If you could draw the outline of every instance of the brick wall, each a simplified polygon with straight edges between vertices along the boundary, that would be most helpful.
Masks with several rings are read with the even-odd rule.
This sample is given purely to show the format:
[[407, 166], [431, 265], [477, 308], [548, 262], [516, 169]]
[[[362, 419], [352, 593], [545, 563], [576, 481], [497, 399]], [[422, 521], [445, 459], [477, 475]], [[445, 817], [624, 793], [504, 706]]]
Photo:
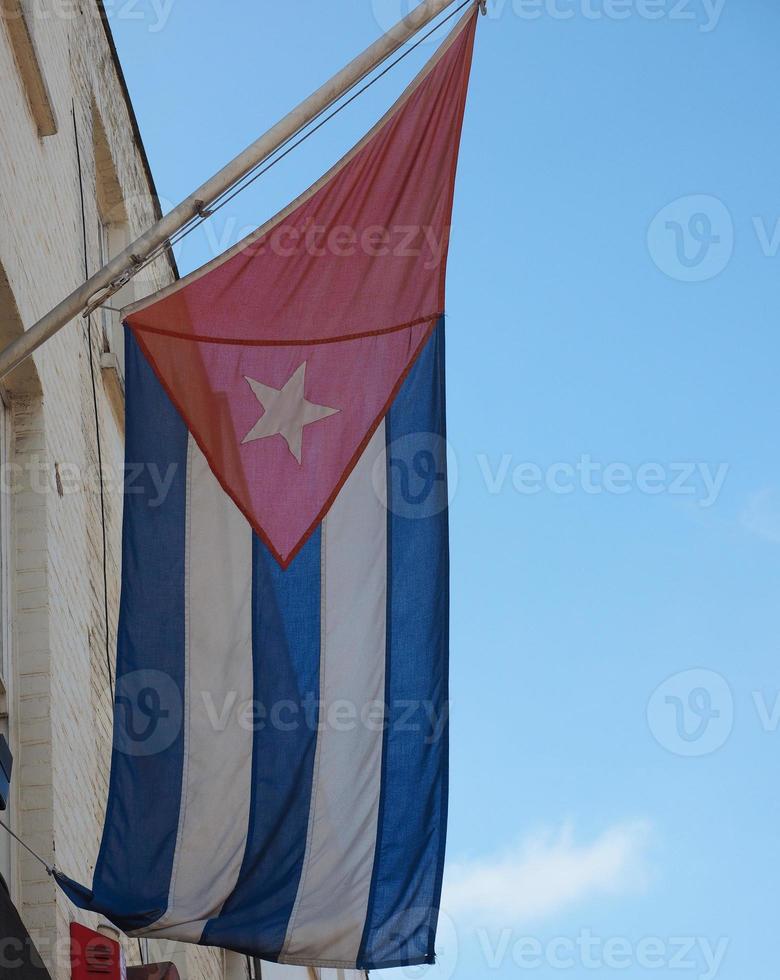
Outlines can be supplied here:
[[[94, 867], [106, 797], [111, 734], [111, 702], [105, 657], [101, 529], [94, 412], [86, 328], [81, 320], [71, 324], [34, 355], [34, 371], [28, 366], [5, 389], [13, 477], [8, 526], [1, 528], [10, 562], [10, 594], [6, 602], [11, 623], [9, 725], [16, 766], [12, 818], [22, 838], [65, 872], [88, 884]], [[83, 235], [73, 111], [76, 120], [85, 192], [88, 255], [92, 272], [98, 263], [98, 187], [108, 168], [121, 193], [120, 207], [133, 237], [154, 221], [155, 210], [146, 173], [105, 32], [93, 0], [71, 6], [37, 0], [29, 9], [29, 32], [57, 127], [56, 133], [42, 137], [19, 60], [19, 49], [7, 24], [0, 23], [0, 275], [9, 285], [12, 302], [0, 290], [0, 340], [33, 323], [83, 280]], [[68, 977], [68, 927], [73, 917], [95, 928], [99, 921], [74, 909], [34, 859], [14, 844], [11, 889], [23, 917], [56, 980]], [[104, 465], [114, 477], [106, 483], [110, 636], [112, 657], [118, 604], [121, 507], [122, 412], [117, 408], [115, 375], [99, 368], [103, 339], [98, 313], [92, 339]], [[223, 977], [224, 965], [221, 951], [153, 943], [153, 957], [175, 958], [184, 977], [202, 980]], [[138, 297], [172, 281], [172, 267], [161, 258], [134, 288]], [[139, 962], [138, 943], [124, 939], [129, 964]], [[98, 134], [109, 157], [94, 152]]]

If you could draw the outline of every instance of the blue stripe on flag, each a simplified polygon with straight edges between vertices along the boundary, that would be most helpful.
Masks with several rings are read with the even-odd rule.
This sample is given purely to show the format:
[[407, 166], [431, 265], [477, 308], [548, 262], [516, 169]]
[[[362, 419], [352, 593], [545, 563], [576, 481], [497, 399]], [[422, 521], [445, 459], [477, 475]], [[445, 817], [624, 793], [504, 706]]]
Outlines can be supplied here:
[[299, 884], [306, 846], [317, 732], [317, 702], [319, 697], [321, 532], [318, 528], [287, 570], [283, 571], [261, 541], [255, 536], [253, 552], [253, 625], [254, 697], [257, 710], [253, 749], [252, 796], [246, 852], [238, 883], [219, 916], [207, 923], [201, 942], [206, 945], [224, 946], [274, 961], [282, 949]]
[[[444, 361], [444, 323], [442, 319], [412, 369], [386, 419], [388, 506], [388, 587], [386, 699], [389, 711], [383, 751], [382, 789], [376, 855], [367, 919], [358, 964], [363, 969], [432, 962], [444, 859], [447, 809], [448, 614], [449, 588]], [[440, 731], [432, 717], [445, 726]]]
[[[166, 910], [178, 828], [182, 778], [185, 611], [185, 509], [188, 431], [139, 349], [130, 330], [126, 330], [126, 471], [122, 555], [122, 585], [118, 637], [115, 725], [108, 810], [94, 878], [94, 891], [66, 889], [78, 905], [105, 912], [125, 930], [139, 929], [156, 921]], [[133, 915], [121, 916], [123, 908]]]

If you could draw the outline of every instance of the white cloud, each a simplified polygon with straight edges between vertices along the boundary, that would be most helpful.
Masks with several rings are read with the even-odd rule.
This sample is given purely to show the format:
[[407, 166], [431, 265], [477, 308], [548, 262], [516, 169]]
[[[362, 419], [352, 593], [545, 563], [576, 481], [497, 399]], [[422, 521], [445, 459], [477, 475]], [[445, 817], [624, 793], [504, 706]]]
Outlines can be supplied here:
[[467, 919], [470, 924], [498, 927], [521, 926], [550, 918], [579, 902], [601, 895], [620, 895], [643, 890], [647, 883], [646, 853], [651, 830], [645, 821], [613, 825], [589, 843], [576, 843], [571, 827], [565, 826], [557, 832], [530, 837], [505, 852], [490, 858], [451, 863], [447, 868], [442, 905], [445, 912], [457, 923]]
[[780, 543], [780, 494], [772, 488], [766, 488], [751, 494], [748, 498], [747, 504], [740, 516], [740, 522], [746, 530], [763, 538], [773, 543]]

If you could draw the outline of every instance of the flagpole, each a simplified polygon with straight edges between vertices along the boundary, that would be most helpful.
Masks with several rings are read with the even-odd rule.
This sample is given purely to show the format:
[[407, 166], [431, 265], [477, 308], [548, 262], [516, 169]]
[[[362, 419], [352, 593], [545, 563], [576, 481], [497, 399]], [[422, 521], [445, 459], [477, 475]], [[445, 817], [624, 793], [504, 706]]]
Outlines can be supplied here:
[[[8, 374], [63, 327], [86, 309], [99, 293], [103, 302], [139, 272], [146, 258], [196, 217], [205, 213], [210, 203], [232, 187], [255, 167], [329, 107], [453, 3], [453, 0], [425, 0], [404, 18], [275, 125], [73, 292], [0, 353], [0, 380]], [[475, 4], [483, 8], [483, 0], [475, 0]]]

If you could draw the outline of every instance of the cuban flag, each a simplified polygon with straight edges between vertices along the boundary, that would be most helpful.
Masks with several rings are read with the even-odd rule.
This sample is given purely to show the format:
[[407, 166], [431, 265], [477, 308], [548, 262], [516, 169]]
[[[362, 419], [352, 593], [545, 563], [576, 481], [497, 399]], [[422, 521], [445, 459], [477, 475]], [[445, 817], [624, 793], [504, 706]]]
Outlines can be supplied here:
[[102, 844], [89, 890], [58, 873], [58, 881], [77, 905], [104, 914], [129, 934], [219, 946], [287, 965], [370, 969], [432, 962], [445, 849], [447, 794], [448, 547], [444, 367], [444, 285], [456, 167], [477, 15], [471, 10], [389, 113], [334, 169], [292, 205], [227, 254], [126, 313], [126, 479], [113, 760]]

